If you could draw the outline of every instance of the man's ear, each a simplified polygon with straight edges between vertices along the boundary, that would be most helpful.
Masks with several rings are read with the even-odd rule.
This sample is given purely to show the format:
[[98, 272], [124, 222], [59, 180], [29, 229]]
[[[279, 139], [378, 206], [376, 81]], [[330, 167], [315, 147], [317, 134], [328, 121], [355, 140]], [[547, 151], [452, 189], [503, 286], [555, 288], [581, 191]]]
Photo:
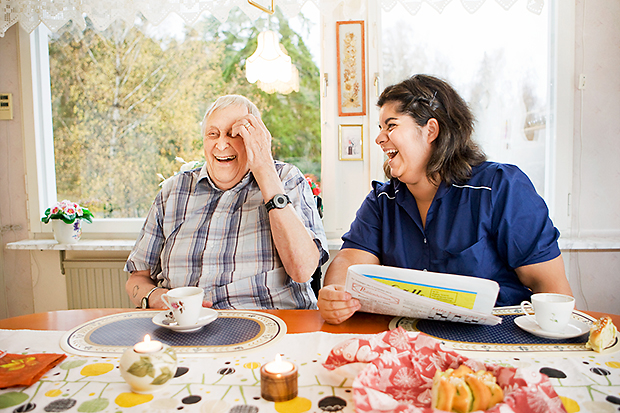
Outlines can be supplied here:
[[434, 118], [430, 118], [432, 119], [429, 119], [426, 125], [427, 133], [427, 137], [428, 143], [431, 143], [438, 137], [439, 133], [439, 125], [436, 119]]

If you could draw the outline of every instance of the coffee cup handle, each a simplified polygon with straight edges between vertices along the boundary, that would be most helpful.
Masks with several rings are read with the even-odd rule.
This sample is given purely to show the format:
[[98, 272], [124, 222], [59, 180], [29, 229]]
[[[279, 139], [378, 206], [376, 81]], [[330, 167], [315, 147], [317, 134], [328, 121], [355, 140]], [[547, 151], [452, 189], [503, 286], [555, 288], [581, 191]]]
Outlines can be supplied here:
[[173, 308], [171, 304], [168, 300], [169, 298], [167, 294], [166, 293], [162, 294], [161, 299], [171, 311]]
[[531, 308], [533, 312], [534, 308], [531, 302], [527, 301], [522, 301], [520, 305], [521, 307], [521, 309], [525, 316], [529, 318], [531, 321], [536, 322], [536, 320], [534, 316], [530, 315], [528, 311], [526, 310], [526, 306], [532, 307]]

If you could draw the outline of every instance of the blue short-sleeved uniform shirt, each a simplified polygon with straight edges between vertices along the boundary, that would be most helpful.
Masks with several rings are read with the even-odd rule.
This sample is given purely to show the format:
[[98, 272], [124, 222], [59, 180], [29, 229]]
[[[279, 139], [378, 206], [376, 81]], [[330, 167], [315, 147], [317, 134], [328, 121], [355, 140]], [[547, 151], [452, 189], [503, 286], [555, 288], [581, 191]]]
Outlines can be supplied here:
[[395, 179], [385, 183], [373, 182], [373, 188], [358, 211], [349, 231], [343, 237], [343, 247], [364, 250], [378, 257], [382, 265], [480, 277], [496, 281], [501, 286], [496, 306], [516, 305], [530, 297], [531, 291], [521, 284], [514, 269], [526, 265], [548, 261], [561, 255], [557, 241], [559, 234], [549, 217], [548, 208], [527, 176], [517, 166], [488, 162], [473, 168], [471, 179], [462, 185], [441, 183], [427, 214], [426, 225], [423, 227], [416, 202], [406, 185]]

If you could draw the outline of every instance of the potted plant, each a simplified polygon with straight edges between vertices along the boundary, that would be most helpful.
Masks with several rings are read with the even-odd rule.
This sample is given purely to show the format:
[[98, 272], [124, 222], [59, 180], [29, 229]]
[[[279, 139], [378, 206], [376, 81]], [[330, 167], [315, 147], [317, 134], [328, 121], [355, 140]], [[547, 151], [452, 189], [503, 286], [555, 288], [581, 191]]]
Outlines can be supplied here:
[[84, 220], [92, 224], [93, 215], [88, 209], [68, 200], [62, 200], [46, 210], [44, 215], [41, 219], [42, 222], [47, 223], [52, 222], [54, 236], [58, 243], [71, 244], [78, 242], [82, 234], [81, 221]]
[[314, 174], [304, 174], [306, 180], [310, 186], [311, 189], [316, 202], [318, 211], [321, 218], [323, 218], [323, 208], [322, 199], [320, 196], [321, 191], [320, 184], [317, 178]]

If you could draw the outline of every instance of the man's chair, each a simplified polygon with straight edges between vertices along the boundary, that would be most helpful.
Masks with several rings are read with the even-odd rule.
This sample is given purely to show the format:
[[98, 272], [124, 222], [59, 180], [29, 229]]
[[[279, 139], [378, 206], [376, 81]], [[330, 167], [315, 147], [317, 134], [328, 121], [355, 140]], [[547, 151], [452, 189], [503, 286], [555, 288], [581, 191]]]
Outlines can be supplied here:
[[322, 272], [321, 267], [318, 267], [315, 272], [312, 276], [311, 283], [312, 290], [314, 291], [316, 297], [318, 298], [318, 293], [321, 288], [322, 274]]
[[[318, 298], [318, 293], [321, 287], [322, 275], [322, 271], [320, 265], [316, 270], [314, 274], [312, 275], [311, 286], [314, 292], [316, 297]], [[316, 203], [317, 207], [320, 217], [323, 218], [323, 213], [322, 198], [318, 195], [314, 196]]]

